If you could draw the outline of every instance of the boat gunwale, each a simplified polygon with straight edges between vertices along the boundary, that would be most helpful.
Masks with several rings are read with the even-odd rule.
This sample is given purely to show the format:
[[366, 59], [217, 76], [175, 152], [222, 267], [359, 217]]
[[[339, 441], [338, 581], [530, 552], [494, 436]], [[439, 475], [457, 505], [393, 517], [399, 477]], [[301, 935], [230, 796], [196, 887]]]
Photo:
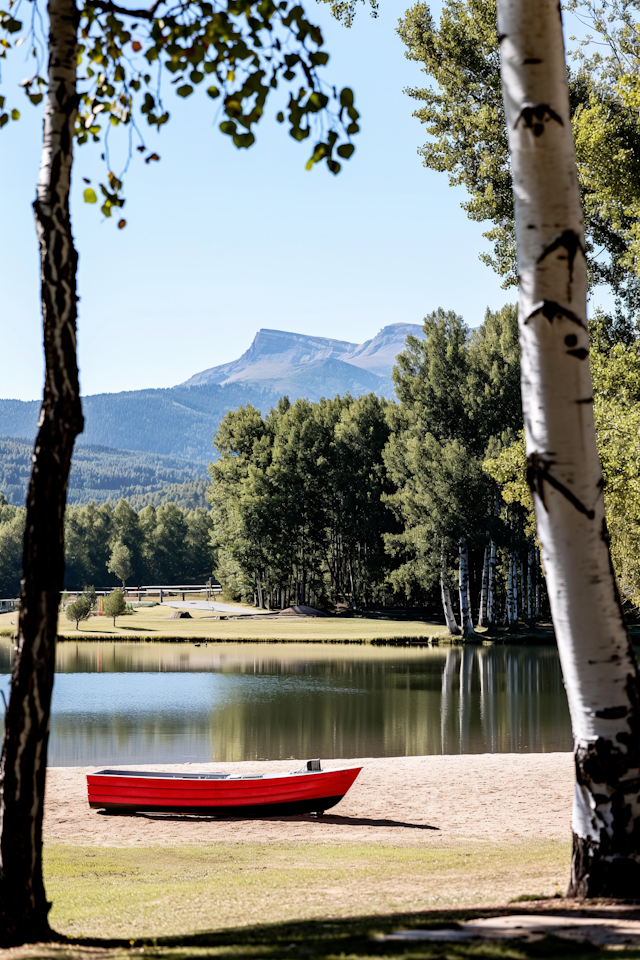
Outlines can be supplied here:
[[139, 771], [106, 769], [87, 774], [87, 781], [91, 777], [117, 778], [146, 780], [191, 781], [205, 781], [218, 782], [287, 779], [293, 777], [305, 778], [310, 777], [323, 777], [333, 774], [351, 771], [361, 771], [363, 766], [352, 766], [321, 770], [302, 770], [276, 773], [256, 774], [227, 774], [222, 772], [200, 773], [161, 771]]

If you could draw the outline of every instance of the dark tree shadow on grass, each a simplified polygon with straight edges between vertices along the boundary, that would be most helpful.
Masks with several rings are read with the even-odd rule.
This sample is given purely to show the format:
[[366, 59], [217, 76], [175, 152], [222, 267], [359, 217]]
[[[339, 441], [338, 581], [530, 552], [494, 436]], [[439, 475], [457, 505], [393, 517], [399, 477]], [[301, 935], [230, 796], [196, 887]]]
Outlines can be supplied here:
[[[348, 958], [352, 960], [387, 956], [403, 957], [407, 960], [462, 960], [474, 957], [492, 960], [577, 958], [610, 960], [612, 951], [589, 944], [547, 935], [533, 942], [514, 937], [498, 941], [483, 939], [455, 941], [455, 934], [447, 941], [445, 931], [455, 931], [459, 923], [472, 919], [502, 917], [517, 914], [595, 918], [620, 916], [620, 904], [598, 904], [561, 900], [552, 900], [529, 905], [522, 904], [469, 909], [435, 910], [323, 920], [310, 920], [258, 925], [219, 931], [205, 931], [191, 935], [130, 940], [118, 940], [59, 937], [55, 953], [66, 958], [105, 958], [140, 955], [161, 960], [185, 960], [192, 957], [202, 960], [284, 960], [289, 957]], [[385, 936], [398, 930], [443, 930], [443, 939], [434, 941], [385, 940]], [[640, 903], [626, 905], [625, 918], [640, 920]], [[632, 946], [623, 951], [624, 960], [639, 960], [640, 947]], [[26, 954], [30, 959], [48, 956], [43, 952]]]

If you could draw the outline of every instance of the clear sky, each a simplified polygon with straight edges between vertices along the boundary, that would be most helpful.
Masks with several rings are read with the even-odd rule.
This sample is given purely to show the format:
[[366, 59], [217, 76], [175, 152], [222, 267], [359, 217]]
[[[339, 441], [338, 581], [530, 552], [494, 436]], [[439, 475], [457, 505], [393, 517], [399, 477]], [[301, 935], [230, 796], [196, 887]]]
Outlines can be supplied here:
[[[79, 348], [82, 391], [86, 394], [175, 385], [202, 369], [234, 359], [246, 349], [260, 326], [362, 342], [393, 321], [416, 322], [437, 306], [458, 311], [472, 327], [480, 323], [487, 305], [495, 309], [516, 296], [501, 289], [499, 279], [478, 260], [484, 226], [470, 222], [459, 206], [464, 192], [449, 188], [446, 176], [425, 170], [416, 149], [425, 141], [420, 122], [412, 117], [414, 102], [402, 92], [405, 86], [422, 84], [418, 66], [407, 61], [395, 28], [408, 0], [382, 0], [377, 20], [362, 6], [350, 31], [333, 21], [325, 4], [309, 3], [307, 11], [323, 28], [331, 60], [323, 74], [328, 82], [353, 87], [362, 117], [356, 152], [336, 178], [319, 166], [307, 173], [308, 144], [296, 144], [274, 120], [276, 102], [262, 121], [255, 146], [240, 152], [217, 129], [214, 104], [199, 89], [189, 100], [169, 102], [172, 118], [159, 137], [150, 132], [146, 142], [162, 156], [160, 163], [146, 165], [134, 159], [126, 184], [128, 226], [122, 232], [82, 200], [83, 176], [95, 177], [101, 169], [97, 147], [86, 146], [77, 151], [73, 189], [73, 225], [80, 256]], [[41, 113], [15, 96], [23, 118], [0, 131], [0, 189], [3, 231], [0, 250], [1, 314], [0, 397], [34, 399], [42, 394], [42, 366], [37, 245], [31, 209], [39, 163]], [[4, 95], [29, 71], [20, 52], [3, 74]]]

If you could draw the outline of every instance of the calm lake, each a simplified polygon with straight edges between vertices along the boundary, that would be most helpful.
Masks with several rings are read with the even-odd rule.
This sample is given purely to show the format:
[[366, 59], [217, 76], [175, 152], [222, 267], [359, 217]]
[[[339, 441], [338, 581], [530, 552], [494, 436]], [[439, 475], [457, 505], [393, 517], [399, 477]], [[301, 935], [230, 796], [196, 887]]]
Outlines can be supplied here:
[[[73, 765], [301, 758], [340, 758], [490, 752], [546, 752], [572, 750], [570, 721], [557, 653], [554, 647], [473, 647], [403, 648], [332, 644], [239, 644], [111, 643], [65, 642], [58, 645], [49, 752], [50, 765]], [[11, 641], [0, 640], [0, 687], [8, 698], [12, 648]]]

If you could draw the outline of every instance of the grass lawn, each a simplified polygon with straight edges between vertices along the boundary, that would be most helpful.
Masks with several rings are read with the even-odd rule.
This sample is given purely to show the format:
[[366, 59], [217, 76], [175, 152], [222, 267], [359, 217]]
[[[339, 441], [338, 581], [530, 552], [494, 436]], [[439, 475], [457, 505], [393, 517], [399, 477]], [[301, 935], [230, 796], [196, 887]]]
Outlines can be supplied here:
[[571, 850], [567, 842], [543, 841], [536, 843], [498, 846], [478, 843], [426, 849], [411, 847], [336, 845], [287, 845], [224, 843], [195, 846], [124, 847], [120, 848], [50, 845], [45, 848], [45, 880], [48, 897], [53, 901], [51, 924], [59, 932], [71, 937], [132, 939], [180, 936], [206, 931], [317, 919], [394, 914], [419, 910], [502, 901], [524, 894], [553, 894], [567, 883]]
[[[134, 614], [117, 618], [115, 628], [112, 621], [105, 617], [93, 617], [81, 624], [79, 630], [63, 616], [59, 619], [59, 634], [62, 639], [159, 639], [226, 641], [250, 640], [259, 641], [330, 641], [351, 642], [387, 639], [427, 639], [432, 636], [446, 636], [446, 628], [442, 625], [428, 622], [336, 617], [285, 620], [280, 618], [215, 620], [203, 611], [193, 610], [191, 619], [170, 619], [171, 607], [157, 606], [137, 610]], [[17, 613], [0, 614], [0, 633], [8, 633], [17, 625]]]

